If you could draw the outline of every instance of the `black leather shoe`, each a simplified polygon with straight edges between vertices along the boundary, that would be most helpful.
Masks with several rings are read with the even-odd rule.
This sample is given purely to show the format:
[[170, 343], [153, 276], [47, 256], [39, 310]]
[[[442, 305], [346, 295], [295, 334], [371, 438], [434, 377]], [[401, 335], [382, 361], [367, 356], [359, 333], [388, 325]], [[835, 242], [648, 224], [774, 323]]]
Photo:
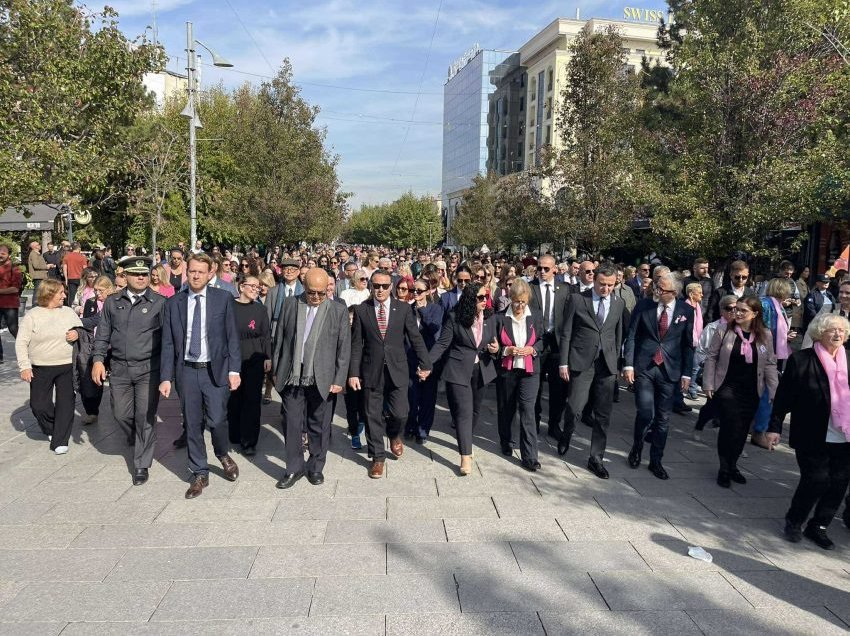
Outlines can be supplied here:
[[139, 468], [135, 470], [133, 480], [133, 485], [137, 486], [142, 485], [147, 481], [149, 476], [149, 472], [147, 468]]
[[313, 485], [320, 485], [324, 483], [324, 475], [320, 472], [307, 472], [307, 480]]
[[571, 440], [571, 436], [563, 435], [558, 442], [557, 449], [558, 454], [562, 456], [568, 452], [570, 445]]
[[729, 472], [720, 470], [718, 473], [717, 478], [717, 483], [720, 487], [727, 488], [731, 488], [731, 476]]
[[609, 474], [606, 468], [601, 463], [597, 461], [593, 458], [589, 458], [587, 465], [588, 470], [594, 474], [598, 477], [602, 479], [609, 479]]
[[662, 480], [666, 480], [670, 478], [668, 474], [660, 462], [650, 462], [648, 467], [650, 471], [653, 475]]
[[793, 543], [797, 543], [801, 542], [802, 538], [802, 532], [800, 524], [795, 524], [788, 520], [786, 520], [784, 531], [785, 536], [789, 541]]
[[287, 474], [276, 483], [276, 487], [280, 489], [286, 489], [291, 487], [304, 476], [304, 472], [297, 472], [299, 473]]
[[521, 460], [521, 464], [524, 468], [530, 472], [535, 472], [541, 469], [541, 465], [539, 461]]
[[687, 414], [692, 412], [692, 407], [691, 407], [687, 405], [681, 405], [683, 406], [674, 407], [673, 412], [674, 410], [674, 413], [682, 415]]
[[502, 455], [506, 456], [510, 456], [513, 454], [513, 450], [511, 446], [502, 445], [501, 447], [501, 451]]
[[634, 469], [638, 468], [641, 462], [641, 449], [633, 447], [630, 452], [628, 456], [628, 462], [630, 467]]
[[173, 443], [174, 448], [178, 449], [187, 448], [187, 440], [185, 432], [184, 434], [177, 438]]
[[746, 484], [747, 480], [743, 474], [741, 473], [739, 469], [736, 468], [729, 472], [730, 480], [738, 484]]
[[803, 535], [825, 550], [834, 550], [834, 544], [829, 538], [826, 533], [826, 528], [822, 526], [807, 525], [806, 529], [803, 531]]
[[417, 436], [416, 436], [415, 440], [417, 444], [422, 445], [425, 443], [426, 439], [425, 437]]
[[255, 456], [256, 454], [256, 450], [255, 446], [245, 446], [242, 448], [242, 452], [243, 456]]

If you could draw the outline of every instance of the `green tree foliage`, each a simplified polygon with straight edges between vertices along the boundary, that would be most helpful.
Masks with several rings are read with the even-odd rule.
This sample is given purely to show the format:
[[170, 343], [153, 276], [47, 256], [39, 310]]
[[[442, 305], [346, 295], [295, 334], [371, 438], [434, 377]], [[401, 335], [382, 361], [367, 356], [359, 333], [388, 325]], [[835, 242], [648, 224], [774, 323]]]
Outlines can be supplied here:
[[120, 163], [120, 158], [114, 151], [119, 129], [149, 105], [142, 83], [144, 73], [160, 69], [164, 61], [163, 51], [140, 38], [130, 43], [118, 28], [117, 14], [108, 7], [99, 13], [91, 12], [70, 0], [0, 0], [0, 109], [4, 114], [0, 121], [0, 195], [3, 205], [15, 205], [35, 201], [67, 202], [73, 205], [93, 193], [103, 191], [111, 170]]
[[504, 220], [496, 217], [499, 176], [492, 173], [485, 175], [479, 175], [475, 177], [471, 186], [465, 191], [462, 204], [453, 220], [449, 229], [450, 239], [459, 245], [471, 247], [479, 246], [483, 243], [493, 246], [500, 243], [500, 237], [499, 232]]
[[441, 220], [434, 201], [428, 196], [417, 197], [409, 191], [393, 202], [376, 205], [362, 205], [359, 211], [353, 213], [346, 223], [342, 235], [344, 240], [355, 243], [390, 246], [395, 248], [408, 247], [424, 248], [434, 244], [440, 239]]

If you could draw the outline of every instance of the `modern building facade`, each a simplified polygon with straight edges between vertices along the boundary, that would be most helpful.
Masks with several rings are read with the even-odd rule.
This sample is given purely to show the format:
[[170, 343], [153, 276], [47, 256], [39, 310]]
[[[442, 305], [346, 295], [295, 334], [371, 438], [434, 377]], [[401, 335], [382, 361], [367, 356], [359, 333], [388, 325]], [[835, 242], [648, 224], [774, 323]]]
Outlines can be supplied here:
[[489, 103], [487, 149], [488, 154], [486, 172], [504, 175], [524, 170], [525, 112], [527, 75], [525, 67], [520, 64], [519, 52], [511, 55], [490, 73], [490, 82], [495, 88], [489, 97]]
[[461, 204], [463, 194], [470, 185], [475, 176], [486, 172], [488, 151], [487, 147], [488, 129], [489, 96], [495, 89], [490, 80], [490, 73], [511, 54], [516, 52], [481, 49], [477, 44], [450, 66], [444, 89], [442, 176], [443, 219], [450, 239], [451, 224]]

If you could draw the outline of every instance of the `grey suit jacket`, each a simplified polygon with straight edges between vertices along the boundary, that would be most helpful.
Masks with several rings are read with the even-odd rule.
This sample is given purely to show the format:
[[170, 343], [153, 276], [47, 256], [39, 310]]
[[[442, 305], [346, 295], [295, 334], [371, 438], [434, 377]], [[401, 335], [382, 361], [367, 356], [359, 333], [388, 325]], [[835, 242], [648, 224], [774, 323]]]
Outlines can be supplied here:
[[599, 327], [593, 307], [592, 292], [587, 292], [571, 294], [565, 312], [560, 341], [560, 364], [578, 372], [584, 371], [592, 367], [600, 350], [609, 372], [613, 374], [617, 372], [617, 364], [623, 340], [625, 313], [625, 305], [622, 299], [613, 295], [608, 297], [610, 303], [604, 323]]
[[[338, 302], [324, 301], [327, 314], [321, 326], [322, 330], [317, 341], [313, 366], [316, 383], [316, 387], [323, 399], [327, 399], [331, 385], [345, 386], [351, 351], [351, 334], [347, 308]], [[296, 338], [300, 338], [304, 335], [297, 333], [297, 325], [298, 307], [306, 305], [306, 299], [303, 295], [287, 298], [284, 302], [278, 322], [273, 355], [273, 371], [276, 378], [276, 390], [281, 394], [293, 369]]]

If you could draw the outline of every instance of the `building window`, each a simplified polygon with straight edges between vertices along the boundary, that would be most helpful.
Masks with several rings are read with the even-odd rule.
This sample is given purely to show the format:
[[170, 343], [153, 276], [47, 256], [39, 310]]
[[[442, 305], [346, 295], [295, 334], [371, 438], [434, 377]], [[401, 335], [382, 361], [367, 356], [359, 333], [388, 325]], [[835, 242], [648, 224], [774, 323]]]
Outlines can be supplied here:
[[638, 55], [642, 56], [646, 55], [646, 50], [642, 49], [635, 49], [635, 54]]
[[546, 145], [550, 145], [551, 143], [551, 125], [547, 125], [546, 128], [545, 141]]
[[536, 98], [537, 90], [537, 83], [536, 78], [532, 77], [530, 85], [530, 97], [529, 102], [534, 102]]
[[529, 136], [529, 151], [533, 151], [535, 147], [534, 139], [534, 135], [532, 132]]
[[546, 99], [545, 112], [545, 116], [547, 120], [552, 118], [552, 98], [551, 96], [547, 98]]
[[524, 112], [525, 108], [525, 96], [520, 96], [519, 101], [519, 112]]
[[553, 90], [554, 84], [554, 70], [550, 67], [547, 74], [548, 81], [547, 82], [547, 91], [550, 92]]

